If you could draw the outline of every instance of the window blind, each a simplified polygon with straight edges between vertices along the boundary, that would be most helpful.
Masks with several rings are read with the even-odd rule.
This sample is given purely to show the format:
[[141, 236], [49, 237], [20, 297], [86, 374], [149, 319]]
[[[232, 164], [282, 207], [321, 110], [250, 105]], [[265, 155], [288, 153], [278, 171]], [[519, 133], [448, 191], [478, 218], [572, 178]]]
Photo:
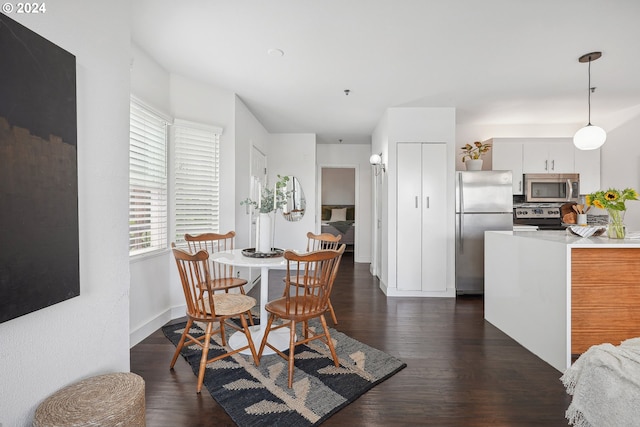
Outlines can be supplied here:
[[137, 255], [167, 248], [168, 211], [167, 196], [167, 119], [154, 111], [136, 99], [132, 98], [130, 108], [130, 145], [129, 208], [129, 255]]
[[178, 246], [185, 246], [184, 234], [198, 234], [208, 232], [219, 232], [219, 141], [222, 129], [210, 126], [176, 119], [172, 128], [172, 133], [175, 146], [175, 228], [176, 232], [175, 241]]

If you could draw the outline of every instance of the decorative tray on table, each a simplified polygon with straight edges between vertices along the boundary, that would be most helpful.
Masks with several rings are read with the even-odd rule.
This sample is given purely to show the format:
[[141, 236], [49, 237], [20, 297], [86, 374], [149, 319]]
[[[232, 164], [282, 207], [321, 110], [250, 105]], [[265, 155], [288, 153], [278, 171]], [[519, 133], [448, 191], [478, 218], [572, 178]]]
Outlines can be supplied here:
[[283, 255], [284, 251], [283, 249], [275, 248], [271, 248], [271, 252], [257, 252], [255, 248], [247, 248], [242, 250], [242, 254], [245, 256], [255, 258], [266, 258], [279, 257]]

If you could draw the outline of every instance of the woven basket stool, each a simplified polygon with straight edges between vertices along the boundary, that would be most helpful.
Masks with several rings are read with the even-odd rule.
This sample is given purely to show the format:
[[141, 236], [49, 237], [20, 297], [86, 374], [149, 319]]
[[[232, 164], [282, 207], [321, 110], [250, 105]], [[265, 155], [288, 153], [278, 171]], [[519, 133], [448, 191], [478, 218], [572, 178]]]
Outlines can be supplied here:
[[113, 427], [145, 427], [145, 383], [141, 377], [132, 373], [112, 373], [88, 378], [59, 390], [44, 400], [36, 409], [33, 427], [71, 427], [90, 426]]

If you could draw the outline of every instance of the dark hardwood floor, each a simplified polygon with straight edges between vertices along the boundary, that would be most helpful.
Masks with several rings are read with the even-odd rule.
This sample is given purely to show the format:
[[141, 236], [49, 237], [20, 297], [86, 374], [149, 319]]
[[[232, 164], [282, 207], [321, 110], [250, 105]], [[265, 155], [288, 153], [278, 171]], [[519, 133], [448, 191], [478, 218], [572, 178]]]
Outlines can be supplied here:
[[[377, 280], [369, 274], [369, 264], [353, 264], [353, 254], [345, 254], [331, 299], [340, 323], [335, 328], [358, 340], [395, 356], [407, 363], [407, 367], [391, 378], [375, 387], [325, 422], [324, 426], [568, 426], [563, 414], [571, 401], [559, 379], [561, 373], [542, 361], [484, 320], [482, 297], [434, 298], [386, 298], [379, 288]], [[196, 377], [184, 359], [179, 358], [174, 371], [168, 370], [174, 347], [159, 330], [131, 349], [131, 371], [143, 376], [146, 383], [146, 410], [148, 427], [234, 426], [233, 422], [204, 388], [200, 395], [195, 393]], [[270, 298], [281, 295], [281, 271], [270, 275]], [[258, 297], [257, 287], [250, 294]]]

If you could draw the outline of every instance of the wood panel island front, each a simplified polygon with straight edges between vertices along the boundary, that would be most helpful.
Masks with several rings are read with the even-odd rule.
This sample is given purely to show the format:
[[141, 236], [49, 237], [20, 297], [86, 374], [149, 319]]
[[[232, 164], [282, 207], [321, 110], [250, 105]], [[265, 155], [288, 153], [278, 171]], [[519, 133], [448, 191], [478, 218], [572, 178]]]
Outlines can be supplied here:
[[608, 342], [617, 345], [626, 338], [640, 337], [640, 240], [597, 237], [582, 238], [565, 231], [534, 231], [530, 232], [486, 231], [485, 236], [485, 319], [562, 373], [571, 365], [572, 355], [580, 355], [592, 345]]

